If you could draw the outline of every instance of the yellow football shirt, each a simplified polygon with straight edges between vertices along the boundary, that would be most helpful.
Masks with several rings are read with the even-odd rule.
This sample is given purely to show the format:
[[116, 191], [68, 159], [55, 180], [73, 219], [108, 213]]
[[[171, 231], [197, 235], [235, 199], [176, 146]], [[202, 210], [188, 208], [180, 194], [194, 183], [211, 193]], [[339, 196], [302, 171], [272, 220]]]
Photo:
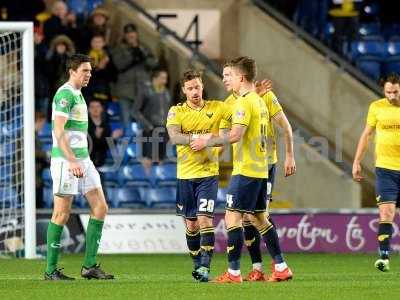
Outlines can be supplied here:
[[[197, 110], [190, 107], [186, 102], [170, 108], [167, 119], [166, 127], [174, 125], [180, 126], [182, 134], [204, 134], [211, 133], [218, 135], [219, 127], [221, 120], [231, 121], [231, 109], [224, 102], [213, 100], [208, 100], [204, 102], [203, 107]], [[197, 152], [193, 151], [189, 145], [177, 145], [177, 179], [189, 179], [202, 178], [211, 176], [215, 176], [219, 174], [218, 151], [218, 147], [206, 148]]]
[[239, 124], [247, 127], [245, 134], [239, 142], [233, 144], [233, 168], [232, 175], [242, 175], [257, 178], [268, 178], [268, 172], [267, 139], [267, 129], [269, 120], [269, 116], [267, 108], [262, 98], [261, 98], [254, 92], [250, 92], [245, 95], [237, 98], [232, 114], [232, 125]]
[[393, 105], [385, 98], [373, 102], [370, 104], [367, 120], [368, 125], [376, 129], [376, 136], [375, 140], [376, 146], [376, 167], [377, 167], [400, 171], [400, 107]]
[[[272, 118], [277, 114], [283, 110], [275, 94], [271, 91], [263, 95], [262, 99], [263, 99], [267, 107], [269, 114], [269, 120], [267, 130], [267, 136], [268, 140], [267, 144], [268, 162], [270, 164], [274, 164], [278, 162], [277, 155], [277, 151], [276, 136], [273, 123], [272, 122]], [[235, 102], [237, 98], [233, 93], [226, 98], [225, 103], [233, 109]], [[231, 123], [227, 121], [222, 120], [220, 124], [220, 129], [231, 128]]]

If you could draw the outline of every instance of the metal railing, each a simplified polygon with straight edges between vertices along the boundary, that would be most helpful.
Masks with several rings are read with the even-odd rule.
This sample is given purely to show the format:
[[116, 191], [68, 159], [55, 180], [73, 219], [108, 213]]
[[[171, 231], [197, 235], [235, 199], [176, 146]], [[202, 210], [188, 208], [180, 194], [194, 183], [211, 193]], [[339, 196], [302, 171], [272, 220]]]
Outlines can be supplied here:
[[352, 65], [335, 52], [325, 45], [320, 41], [301, 28], [296, 24], [287, 18], [272, 6], [261, 0], [251, 0], [251, 2], [265, 13], [277, 20], [281, 24], [291, 31], [292, 31], [295, 36], [303, 40], [320, 53], [326, 57], [326, 59], [331, 61], [335, 64], [342, 70], [347, 72], [365, 86], [370, 89], [378, 95], [382, 95], [382, 89], [376, 82], [365, 75], [359, 70]]

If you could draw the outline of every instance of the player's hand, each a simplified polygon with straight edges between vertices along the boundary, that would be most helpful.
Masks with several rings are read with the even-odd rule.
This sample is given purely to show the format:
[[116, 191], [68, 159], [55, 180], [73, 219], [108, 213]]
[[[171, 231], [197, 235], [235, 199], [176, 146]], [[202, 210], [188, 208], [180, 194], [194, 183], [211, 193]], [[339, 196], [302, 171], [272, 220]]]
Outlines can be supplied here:
[[203, 137], [199, 138], [198, 138], [192, 141], [190, 144], [191, 149], [195, 151], [200, 151], [207, 147], [207, 142], [208, 140]]
[[255, 84], [256, 93], [260, 96], [262, 96], [267, 93], [271, 91], [272, 91], [272, 81], [267, 79], [264, 79], [260, 81], [256, 81]]
[[80, 178], [83, 177], [83, 169], [79, 163], [77, 162], [70, 162], [69, 165], [69, 169], [72, 174], [76, 177]]
[[361, 176], [362, 169], [361, 164], [359, 162], [355, 162], [354, 161], [352, 170], [353, 180], [354, 180], [360, 183], [363, 178], [362, 174]]
[[295, 160], [294, 158], [289, 156], [290, 157], [286, 157], [284, 165], [285, 171], [285, 177], [291, 176], [291, 175], [295, 174], [296, 170]]

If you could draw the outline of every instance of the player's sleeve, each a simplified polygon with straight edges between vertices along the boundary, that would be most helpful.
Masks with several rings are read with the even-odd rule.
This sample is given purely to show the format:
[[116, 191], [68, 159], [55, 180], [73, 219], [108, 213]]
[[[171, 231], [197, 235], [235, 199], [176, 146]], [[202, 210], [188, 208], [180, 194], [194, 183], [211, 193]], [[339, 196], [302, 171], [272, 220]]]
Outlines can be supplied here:
[[271, 118], [273, 117], [280, 112], [283, 111], [282, 107], [280, 104], [278, 99], [275, 94], [271, 91], [270, 91], [263, 96], [264, 101], [268, 109], [270, 117]]
[[246, 126], [248, 126], [250, 122], [251, 114], [251, 109], [250, 105], [248, 101], [238, 101], [237, 105], [235, 107], [232, 112], [232, 125], [238, 124]]
[[169, 111], [167, 117], [166, 127], [176, 125], [181, 125], [181, 121], [179, 117], [179, 113], [176, 106], [172, 106]]
[[368, 125], [375, 128], [377, 123], [376, 110], [376, 106], [372, 103], [369, 108], [368, 114], [367, 117], [367, 125]]
[[222, 114], [222, 118], [219, 127], [219, 129], [227, 129], [231, 128], [232, 122], [232, 110], [231, 106], [227, 105], [226, 103], [222, 103], [221, 106]]
[[74, 103], [74, 98], [72, 92], [68, 90], [64, 90], [59, 92], [55, 95], [53, 100], [55, 105], [54, 111], [54, 115], [60, 115], [58, 116], [68, 117], [72, 107]]

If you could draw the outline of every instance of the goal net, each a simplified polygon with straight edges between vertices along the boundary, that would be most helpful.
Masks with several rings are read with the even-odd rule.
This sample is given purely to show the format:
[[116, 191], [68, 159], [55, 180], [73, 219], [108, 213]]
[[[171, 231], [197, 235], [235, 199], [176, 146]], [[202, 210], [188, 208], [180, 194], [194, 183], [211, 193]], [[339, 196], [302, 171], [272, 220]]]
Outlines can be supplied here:
[[23, 255], [28, 258], [35, 258], [36, 244], [35, 190], [34, 107], [33, 84], [33, 43], [32, 24], [25, 22], [0, 22], [0, 255]]

